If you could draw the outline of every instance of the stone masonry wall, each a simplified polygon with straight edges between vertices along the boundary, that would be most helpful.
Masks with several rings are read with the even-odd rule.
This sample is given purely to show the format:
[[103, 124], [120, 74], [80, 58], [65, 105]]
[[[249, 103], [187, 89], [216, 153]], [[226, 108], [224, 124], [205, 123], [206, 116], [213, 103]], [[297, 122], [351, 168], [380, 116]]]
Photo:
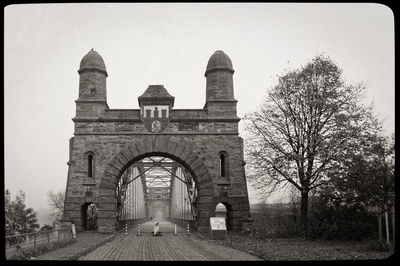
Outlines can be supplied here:
[[[99, 188], [107, 164], [123, 149], [127, 147], [134, 142], [145, 142], [149, 135], [83, 135], [75, 134], [69, 172], [67, 198], [65, 208], [66, 215], [75, 222], [77, 229], [82, 229], [83, 221], [80, 221], [81, 215], [80, 207], [85, 203], [85, 187], [82, 185], [87, 177], [87, 160], [85, 155], [89, 152], [94, 153], [94, 179], [96, 186], [93, 190], [98, 196], [99, 192]], [[218, 186], [219, 176], [219, 151], [226, 151], [229, 155], [229, 180], [228, 197], [237, 198], [237, 197], [247, 199], [247, 189], [245, 185], [245, 176], [243, 164], [242, 142], [240, 137], [233, 135], [171, 135], [170, 140], [177, 143], [186, 143], [193, 147], [193, 151], [204, 163], [210, 173], [213, 185], [214, 196], [217, 201], [220, 194], [220, 187]], [[246, 199], [243, 206], [239, 206], [240, 202], [235, 207], [235, 211], [245, 212], [248, 208]], [[210, 205], [210, 216], [215, 209], [215, 206]]]

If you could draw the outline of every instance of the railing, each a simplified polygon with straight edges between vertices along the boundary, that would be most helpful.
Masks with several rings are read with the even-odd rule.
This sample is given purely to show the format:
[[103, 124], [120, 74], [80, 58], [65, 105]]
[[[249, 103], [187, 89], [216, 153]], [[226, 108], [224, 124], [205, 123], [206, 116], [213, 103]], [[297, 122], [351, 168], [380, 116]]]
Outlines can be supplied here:
[[59, 229], [55, 230], [41, 231], [30, 233], [21, 234], [9, 236], [5, 236], [6, 254], [7, 259], [14, 254], [21, 250], [36, 250], [40, 247], [65, 241], [73, 238], [71, 228], [69, 227]]

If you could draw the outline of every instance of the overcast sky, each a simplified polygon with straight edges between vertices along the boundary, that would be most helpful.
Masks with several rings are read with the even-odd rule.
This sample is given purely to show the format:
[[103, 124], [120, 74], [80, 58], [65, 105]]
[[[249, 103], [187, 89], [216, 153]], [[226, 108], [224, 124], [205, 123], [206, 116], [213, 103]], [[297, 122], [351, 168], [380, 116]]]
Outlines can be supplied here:
[[320, 53], [325, 53], [343, 69], [345, 79], [350, 83], [365, 82], [368, 90], [366, 103], [373, 101], [380, 118], [384, 119], [385, 132], [389, 134], [394, 131], [394, 19], [391, 9], [379, 4], [272, 4], [265, 3], [239, 4], [188, 4], [51, 4], [13, 5], [5, 7], [5, 91], [5, 187], [10, 189], [13, 196], [18, 189], [26, 192], [27, 205], [36, 209], [48, 207], [46, 192], [52, 190], [65, 190], [67, 177], [68, 141], [73, 135], [73, 123], [71, 119], [75, 116], [75, 101], [78, 97], [79, 76], [77, 72], [81, 58], [93, 48], [103, 57], [109, 75], [107, 81], [107, 97], [109, 107], [113, 109], [138, 109], [137, 99], [150, 84], [162, 84], [175, 98], [175, 109], [200, 109], [204, 106], [206, 81], [204, 74], [209, 57], [217, 50], [222, 50], [232, 59], [234, 70], [234, 94], [238, 102], [238, 116], [242, 116], [256, 107], [267, 92], [277, 81], [276, 75], [283, 74], [284, 70], [298, 68]]

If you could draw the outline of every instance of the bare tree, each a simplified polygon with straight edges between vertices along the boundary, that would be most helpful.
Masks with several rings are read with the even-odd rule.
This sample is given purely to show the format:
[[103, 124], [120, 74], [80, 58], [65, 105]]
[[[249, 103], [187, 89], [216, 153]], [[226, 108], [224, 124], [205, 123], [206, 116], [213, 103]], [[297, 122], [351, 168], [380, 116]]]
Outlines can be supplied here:
[[341, 70], [329, 57], [319, 55], [300, 69], [290, 71], [279, 78], [278, 84], [270, 90], [260, 109], [246, 115], [245, 119], [248, 136], [245, 147], [249, 170], [249, 180], [254, 182], [255, 187], [269, 193], [290, 184], [301, 192], [301, 222], [305, 235], [307, 231], [308, 197], [310, 191], [323, 184], [328, 179], [327, 172], [333, 168], [332, 162], [338, 159], [343, 150], [354, 147], [372, 132], [368, 130], [376, 127], [376, 122], [372, 117], [372, 106], [366, 107], [360, 103], [365, 87], [361, 84], [354, 86], [346, 84], [343, 80]]
[[64, 207], [65, 191], [54, 192], [52, 189], [50, 192], [49, 190], [47, 194], [48, 196], [48, 203], [51, 208], [52, 213], [50, 213], [50, 218], [52, 219], [53, 223], [58, 223], [61, 219], [62, 215], [64, 211]]

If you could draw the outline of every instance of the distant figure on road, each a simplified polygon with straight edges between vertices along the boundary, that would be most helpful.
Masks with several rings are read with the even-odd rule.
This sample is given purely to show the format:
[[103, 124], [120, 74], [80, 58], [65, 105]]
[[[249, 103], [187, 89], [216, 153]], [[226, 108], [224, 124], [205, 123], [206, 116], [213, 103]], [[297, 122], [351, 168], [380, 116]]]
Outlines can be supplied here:
[[152, 216], [150, 219], [152, 220]]

